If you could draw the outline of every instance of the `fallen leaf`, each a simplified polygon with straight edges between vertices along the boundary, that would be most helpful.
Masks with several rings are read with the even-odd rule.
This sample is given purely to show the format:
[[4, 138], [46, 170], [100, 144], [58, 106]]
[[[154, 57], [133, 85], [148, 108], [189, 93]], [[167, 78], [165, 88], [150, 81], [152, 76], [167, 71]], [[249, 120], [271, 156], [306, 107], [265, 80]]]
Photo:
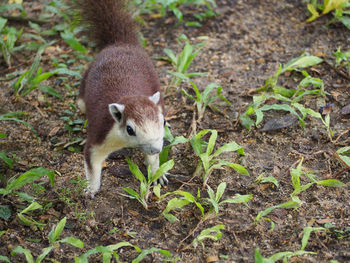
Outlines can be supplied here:
[[206, 259], [206, 263], [215, 262], [219, 261], [219, 257], [217, 256], [208, 256]]
[[262, 129], [259, 130], [262, 132], [273, 130], [277, 130], [291, 126], [296, 123], [297, 119], [298, 120], [297, 116], [290, 114], [284, 116], [271, 119], [267, 121]]
[[349, 115], [350, 113], [350, 104], [349, 104], [345, 106], [339, 111], [340, 114], [344, 116], [345, 115]]

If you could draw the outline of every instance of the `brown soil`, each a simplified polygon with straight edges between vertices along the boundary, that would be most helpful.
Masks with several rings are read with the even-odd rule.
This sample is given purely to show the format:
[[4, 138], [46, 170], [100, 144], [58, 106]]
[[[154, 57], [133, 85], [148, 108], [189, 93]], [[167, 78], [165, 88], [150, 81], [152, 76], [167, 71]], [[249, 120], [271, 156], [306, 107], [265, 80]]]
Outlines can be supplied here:
[[[32, 125], [38, 133], [38, 138], [25, 126], [15, 122], [1, 122], [0, 133], [6, 133], [8, 137], [1, 139], [1, 149], [15, 158], [14, 169], [9, 169], [1, 161], [0, 172], [7, 179], [33, 168], [42, 166], [56, 172], [54, 188], [50, 186], [46, 178], [41, 180], [45, 188], [36, 193], [32, 186], [25, 187], [25, 191], [36, 196], [45, 209], [33, 215], [34, 219], [45, 224], [43, 229], [21, 225], [15, 214], [27, 205], [14, 196], [1, 197], [0, 205], [9, 205], [13, 214], [8, 220], [0, 220], [0, 230], [10, 230], [0, 238], [0, 255], [7, 256], [14, 262], [24, 262], [24, 257], [9, 254], [18, 245], [30, 249], [35, 256], [40, 255], [41, 249], [48, 246], [48, 233], [59, 220], [66, 216], [67, 223], [62, 235], [80, 238], [84, 243], [84, 250], [63, 244], [48, 255], [46, 261], [52, 259], [62, 262], [73, 262], [75, 257], [93, 247], [127, 241], [144, 249], [155, 247], [168, 250], [182, 262], [254, 262], [254, 251], [258, 247], [263, 256], [268, 257], [278, 252], [299, 250], [304, 226], [322, 227], [327, 223], [332, 223], [338, 231], [350, 230], [350, 175], [335, 156], [334, 151], [349, 144], [349, 118], [338, 113], [342, 108], [350, 103], [349, 79], [341, 75], [329, 64], [323, 63], [308, 70], [310, 74], [323, 80], [328, 94], [323, 103], [332, 103], [331, 126], [334, 133], [333, 142], [329, 140], [326, 129], [319, 120], [307, 118], [305, 130], [297, 124], [277, 131], [261, 132], [260, 126], [249, 131], [242, 127], [238, 120], [239, 116], [253, 100], [248, 91], [263, 85], [265, 80], [277, 70], [279, 63], [286, 63], [303, 52], [323, 57], [333, 65], [334, 59], [331, 54], [340, 46], [345, 50], [350, 50], [349, 31], [339, 23], [325, 27], [331, 16], [325, 16], [309, 24], [301, 24], [308, 16], [305, 4], [301, 1], [255, 0], [245, 1], [221, 0], [217, 3], [220, 14], [204, 22], [202, 27], [175, 26], [176, 19], [170, 14], [164, 18], [146, 17], [147, 26], [142, 28], [142, 32], [147, 41], [147, 51], [153, 57], [165, 56], [162, 50], [166, 47], [178, 52], [179, 48], [176, 39], [182, 32], [193, 40], [199, 36], [209, 36], [209, 41], [189, 69], [193, 72], [208, 72], [208, 76], [195, 79], [196, 84], [202, 88], [212, 81], [222, 85], [225, 95], [232, 104], [230, 108], [220, 102], [215, 103], [221, 114], [209, 107], [196, 129], [216, 129], [219, 133], [217, 146], [234, 140], [244, 148], [246, 155], [241, 157], [235, 154], [225, 156], [243, 165], [250, 171], [250, 176], [243, 176], [229, 169], [216, 170], [207, 182], [215, 191], [220, 182], [228, 183], [223, 199], [239, 194], [252, 194], [253, 198], [247, 205], [225, 204], [218, 215], [201, 223], [199, 209], [190, 205], [174, 213], [181, 221], [169, 223], [161, 214], [171, 196], [162, 201], [150, 200], [150, 209], [146, 210], [138, 202], [121, 195], [125, 193], [121, 187], [139, 188], [138, 182], [128, 170], [125, 156], [131, 156], [134, 161], [141, 165], [140, 154], [134, 150], [124, 150], [111, 156], [103, 173], [101, 192], [93, 199], [86, 198], [78, 178], [84, 178], [82, 153], [69, 151], [62, 146], [75, 138], [86, 138], [86, 131], [68, 132], [61, 117], [68, 116], [66, 110], [74, 112], [71, 118], [84, 120], [84, 116], [72, 107], [76, 102], [78, 79], [60, 80], [52, 76], [47, 83], [63, 95], [62, 100], [34, 91], [24, 98], [14, 98], [10, 81], [2, 81], [0, 93], [0, 113], [22, 111], [28, 113], [24, 119]], [[334, 177], [345, 183], [345, 187], [335, 188], [314, 185], [299, 196], [303, 203], [298, 209], [276, 209], [268, 216], [275, 224], [274, 230], [270, 232], [270, 222], [264, 220], [254, 223], [254, 219], [261, 210], [288, 201], [293, 190], [290, 173], [290, 169], [294, 168], [303, 157], [303, 167], [323, 179]], [[333, 259], [343, 262], [350, 262], [350, 234], [340, 239], [333, 230], [312, 233], [305, 250], [318, 253], [293, 258], [289, 262], [328, 262]], [[196, 195], [199, 187], [203, 198], [207, 195], [200, 178], [195, 178], [190, 183], [186, 183], [193, 175], [198, 159], [189, 145], [180, 145], [172, 149], [171, 156], [176, 162], [171, 172], [170, 183], [163, 193], [181, 188]], [[184, 98], [180, 91], [172, 89], [165, 94], [169, 122], [173, 135], [188, 136], [195, 108], [192, 101]], [[58, 37], [57, 42], [44, 53], [42, 60], [44, 70], [52, 69], [51, 59], [54, 55], [63, 62], [74, 57], [74, 52]], [[221, 239], [217, 241], [205, 240], [205, 249], [200, 245], [196, 248], [190, 245], [193, 239], [204, 229], [219, 224], [226, 225]], [[35, 54], [26, 53], [13, 57], [13, 68], [9, 70], [1, 60], [1, 75], [20, 69], [28, 69]], [[173, 69], [169, 63], [156, 62], [164, 93], [172, 77], [166, 70]], [[279, 182], [278, 188], [270, 184], [257, 184], [255, 178], [263, 172], [269, 176], [274, 176]], [[281, 75], [281, 86], [295, 87], [300, 75]], [[118, 253], [123, 261], [129, 262], [138, 255], [134, 250], [126, 248]], [[320, 106], [313, 97], [305, 100], [304, 104], [318, 112]], [[160, 254], [154, 253], [142, 262], [161, 262]], [[282, 116], [283, 112], [268, 112], [262, 124], [273, 117]], [[88, 64], [84, 59], [75, 61], [71, 67]], [[103, 262], [99, 254], [90, 258], [90, 262]], [[185, 20], [190, 18], [191, 10], [185, 10]], [[30, 32], [29, 27], [25, 26], [25, 32]], [[24, 24], [13, 23], [19, 27]]]

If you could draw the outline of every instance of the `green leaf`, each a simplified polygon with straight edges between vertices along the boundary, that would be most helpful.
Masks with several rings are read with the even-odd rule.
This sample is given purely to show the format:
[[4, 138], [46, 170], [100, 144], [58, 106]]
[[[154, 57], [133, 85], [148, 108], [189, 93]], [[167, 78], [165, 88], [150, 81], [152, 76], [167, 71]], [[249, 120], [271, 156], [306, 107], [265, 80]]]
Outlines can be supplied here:
[[162, 214], [166, 219], [172, 223], [178, 220], [174, 215], [169, 214], [169, 212], [175, 209], [180, 209], [184, 206], [188, 205], [191, 202], [189, 201], [184, 199], [174, 198], [168, 202], [167, 206], [163, 212], [162, 213]]
[[243, 148], [235, 142], [234, 141], [229, 143], [228, 143], [222, 146], [218, 149], [216, 150], [212, 156], [214, 157], [219, 155], [225, 152], [232, 152], [240, 150], [243, 150]]
[[43, 249], [41, 254], [39, 255], [35, 261], [35, 263], [40, 263], [51, 251], [54, 247], [52, 246], [48, 247], [47, 247]]
[[221, 182], [223, 183], [220, 183], [217, 189], [215, 199], [218, 203], [221, 198], [225, 190], [227, 185], [226, 182]]
[[232, 163], [227, 163], [226, 165], [230, 167], [240, 174], [249, 176], [250, 175], [247, 169], [241, 165], [240, 164]]
[[0, 33], [2, 31], [7, 22], [7, 19], [0, 17]]
[[325, 179], [327, 180], [316, 181], [316, 184], [324, 186], [333, 187], [341, 187], [345, 185], [345, 184], [338, 180], [334, 179]]
[[320, 228], [316, 228], [308, 226], [304, 228], [304, 233], [302, 238], [302, 242], [301, 249], [299, 250], [304, 250], [308, 242], [311, 232], [321, 231], [325, 230], [325, 228], [319, 227]]
[[40, 74], [33, 79], [32, 81], [32, 85], [36, 85], [40, 83], [45, 80], [46, 80], [50, 77], [56, 74], [52, 72], [46, 72], [41, 74]]
[[132, 259], [132, 263], [138, 263], [142, 261], [140, 260], [143, 260], [146, 256], [155, 252], [159, 251], [160, 250], [156, 248], [152, 248], [150, 249], [142, 250], [142, 251], [138, 256], [138, 257], [133, 260]]
[[11, 262], [8, 257], [0, 255], [0, 261], [2, 261], [6, 262], [11, 263]]
[[253, 194], [245, 195], [236, 194], [234, 198], [232, 199], [227, 199], [221, 202], [220, 203], [220, 204], [229, 203], [246, 203], [252, 199], [253, 198]]
[[66, 68], [56, 68], [56, 69], [52, 71], [55, 74], [62, 75], [66, 75], [74, 77], [80, 78], [82, 77], [79, 71], [70, 70]]
[[80, 239], [72, 237], [67, 237], [58, 241], [61, 243], [67, 243], [78, 248], [83, 248], [84, 246], [84, 244]]
[[0, 159], [1, 159], [8, 165], [10, 169], [13, 169], [13, 160], [7, 157], [6, 153], [4, 152], [0, 152]]
[[211, 239], [215, 241], [219, 240], [222, 236], [222, 232], [219, 230], [224, 230], [225, 228], [225, 226], [221, 224], [213, 227], [202, 230], [200, 234], [193, 240], [192, 245], [196, 248], [199, 241], [201, 243], [204, 248], [204, 244], [202, 241], [205, 239]]
[[307, 8], [309, 12], [310, 12], [312, 16], [305, 21], [310, 22], [311, 22], [318, 18], [319, 16], [319, 14], [313, 5], [309, 3], [308, 5], [307, 3]]
[[127, 192], [127, 193], [131, 195], [130, 197], [137, 198], [141, 198], [139, 194], [137, 192], [130, 188], [126, 187], [122, 187], [123, 190]]
[[279, 183], [278, 183], [277, 179], [272, 176], [265, 176], [267, 177], [263, 177], [260, 182], [263, 183], [272, 183], [277, 187], [279, 187]]
[[61, 94], [54, 89], [49, 86], [39, 86], [39, 88], [42, 92], [47, 93], [60, 99], [62, 99], [63, 98]]
[[61, 36], [68, 45], [75, 50], [84, 53], [86, 53], [86, 48], [81, 44], [79, 42], [72, 32], [68, 31], [67, 31], [59, 33]]
[[8, 184], [6, 187], [6, 191], [10, 193], [11, 192], [22, 187], [23, 186], [36, 180], [46, 175], [54, 177], [54, 172], [51, 171], [42, 167], [38, 167], [40, 168], [35, 168], [28, 171], [23, 174], [9, 183]]
[[128, 162], [130, 171], [132, 172], [137, 179], [141, 182], [145, 182], [147, 181], [145, 177], [141, 171], [140, 170], [138, 166], [130, 160], [131, 159], [127, 157], [126, 160]]
[[211, 134], [211, 136], [210, 136], [206, 152], [208, 156], [211, 154], [215, 146], [215, 144], [217, 137], [217, 131], [215, 130], [210, 130]]
[[162, 164], [155, 173], [152, 177], [149, 183], [153, 182], [157, 180], [162, 176], [168, 172], [169, 170], [173, 168], [174, 164], [174, 160], [170, 160]]
[[65, 226], [66, 222], [66, 217], [64, 217], [57, 225], [56, 227], [51, 230], [48, 236], [49, 240], [49, 243], [52, 244], [57, 241], [57, 240], [61, 234]]
[[29, 206], [20, 212], [20, 214], [23, 214], [34, 210], [41, 209], [42, 207], [39, 203], [35, 202], [32, 202]]
[[315, 56], [308, 56], [304, 54], [299, 57], [293, 59], [287, 64], [283, 67], [282, 72], [283, 73], [286, 71], [296, 69], [298, 69], [310, 67], [320, 63], [324, 61], [320, 58]]
[[10, 218], [11, 216], [11, 210], [9, 206], [5, 205], [0, 205], [0, 217], [1, 219], [5, 219], [5, 220]]
[[12, 249], [11, 255], [13, 256], [17, 254], [24, 254], [26, 259], [27, 263], [34, 263], [34, 260], [32, 255], [30, 251], [30, 250], [24, 248], [20, 246], [17, 246], [13, 251]]

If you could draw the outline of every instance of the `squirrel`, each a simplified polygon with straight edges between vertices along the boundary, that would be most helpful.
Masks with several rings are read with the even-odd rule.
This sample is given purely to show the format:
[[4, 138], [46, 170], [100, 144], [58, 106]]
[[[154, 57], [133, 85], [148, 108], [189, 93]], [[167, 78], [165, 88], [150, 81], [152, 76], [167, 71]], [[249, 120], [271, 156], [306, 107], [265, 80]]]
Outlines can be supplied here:
[[[164, 133], [164, 102], [160, 92], [160, 83], [156, 71], [150, 58], [143, 49], [138, 36], [138, 27], [126, 8], [127, 0], [77, 0], [77, 5], [81, 12], [82, 18], [87, 23], [91, 37], [100, 51], [85, 72], [81, 81], [78, 99], [78, 107], [87, 115], [88, 123], [87, 131], [88, 136], [84, 150], [84, 164], [85, 172], [88, 182], [88, 192], [93, 198], [100, 188], [101, 182], [101, 172], [102, 164], [110, 153], [125, 147], [138, 148], [145, 154], [145, 164], [150, 165], [152, 173], [156, 172], [159, 167], [159, 154], [162, 150]], [[169, 180], [164, 176], [157, 181], [162, 185], [167, 184]]]

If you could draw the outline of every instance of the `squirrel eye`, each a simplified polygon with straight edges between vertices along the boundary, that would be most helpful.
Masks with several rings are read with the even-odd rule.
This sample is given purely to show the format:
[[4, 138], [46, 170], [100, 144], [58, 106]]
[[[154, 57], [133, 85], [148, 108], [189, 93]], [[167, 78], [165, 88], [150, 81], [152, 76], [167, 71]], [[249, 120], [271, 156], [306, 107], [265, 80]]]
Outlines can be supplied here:
[[135, 131], [128, 125], [126, 128], [127, 132], [130, 136], [136, 136]]

